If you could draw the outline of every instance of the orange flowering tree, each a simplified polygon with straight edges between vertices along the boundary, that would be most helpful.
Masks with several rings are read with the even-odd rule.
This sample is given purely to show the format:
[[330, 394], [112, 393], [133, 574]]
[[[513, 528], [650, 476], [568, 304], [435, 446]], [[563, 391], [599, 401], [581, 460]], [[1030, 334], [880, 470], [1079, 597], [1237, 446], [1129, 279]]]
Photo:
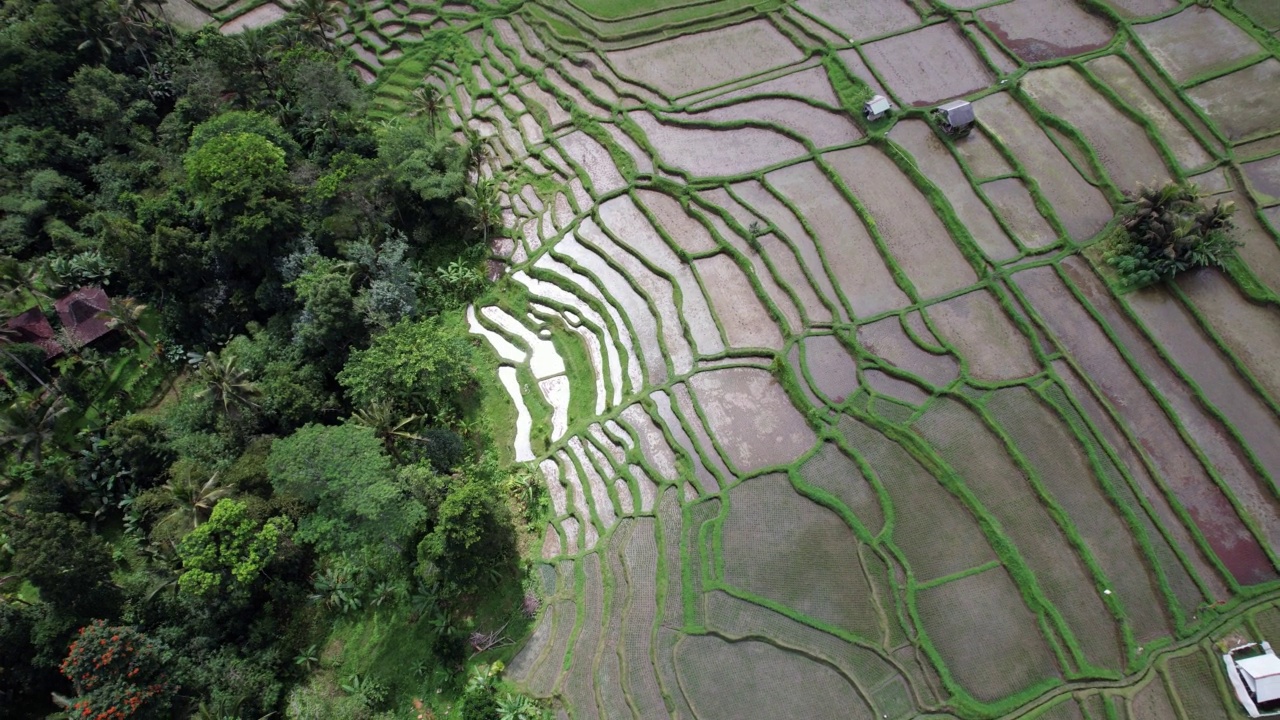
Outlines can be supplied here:
[[91, 720], [118, 720], [166, 717], [171, 694], [175, 689], [167, 680], [163, 671], [165, 650], [163, 645], [150, 639], [132, 626], [108, 626], [104, 620], [96, 620], [81, 629], [61, 667], [61, 672], [73, 683], [76, 693], [70, 712], [72, 718]]

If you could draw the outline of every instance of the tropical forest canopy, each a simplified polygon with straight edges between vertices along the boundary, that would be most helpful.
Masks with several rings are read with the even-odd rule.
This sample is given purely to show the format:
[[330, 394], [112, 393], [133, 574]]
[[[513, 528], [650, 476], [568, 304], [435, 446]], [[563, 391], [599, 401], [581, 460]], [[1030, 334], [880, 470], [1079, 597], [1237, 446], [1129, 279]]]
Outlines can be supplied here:
[[[515, 549], [525, 521], [541, 512], [533, 487], [488, 452], [489, 428], [475, 419], [482, 394], [460, 310], [485, 289], [483, 270], [497, 200], [491, 183], [480, 179], [481, 144], [437, 132], [438, 97], [424, 92], [417, 116], [387, 123], [368, 118], [365, 92], [344, 54], [326, 38], [335, 12], [323, 2], [302, 2], [285, 22], [233, 36], [173, 30], [158, 5], [128, 0], [4, 0], [0, 22], [0, 321], [22, 314], [57, 331], [42, 344], [10, 327], [0, 340], [0, 717], [42, 717], [59, 711], [94, 717], [369, 717], [416, 705], [420, 712], [490, 714], [499, 702], [532, 710], [522, 697], [501, 694], [488, 670], [467, 681], [468, 658], [517, 629], [537, 600], [525, 599]], [[101, 288], [110, 301], [93, 316], [111, 331], [88, 343], [59, 314], [56, 299], [78, 288]], [[328, 650], [356, 636], [365, 655], [339, 662]]]

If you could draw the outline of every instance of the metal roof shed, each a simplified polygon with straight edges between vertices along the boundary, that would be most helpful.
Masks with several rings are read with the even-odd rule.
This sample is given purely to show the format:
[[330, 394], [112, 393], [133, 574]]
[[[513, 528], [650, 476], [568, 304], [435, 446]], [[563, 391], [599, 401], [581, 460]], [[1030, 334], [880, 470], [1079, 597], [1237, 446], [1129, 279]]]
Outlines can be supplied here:
[[891, 105], [885, 97], [877, 94], [864, 104], [864, 115], [868, 120], [873, 121], [883, 118], [891, 109]]
[[954, 135], [965, 135], [971, 130], [976, 120], [975, 114], [971, 103], [963, 100], [958, 100], [947, 103], [936, 108], [935, 112], [938, 116], [944, 131]]
[[1280, 658], [1273, 653], [1269, 652], [1261, 655], [1236, 661], [1237, 666], [1250, 690], [1259, 704], [1280, 700]]

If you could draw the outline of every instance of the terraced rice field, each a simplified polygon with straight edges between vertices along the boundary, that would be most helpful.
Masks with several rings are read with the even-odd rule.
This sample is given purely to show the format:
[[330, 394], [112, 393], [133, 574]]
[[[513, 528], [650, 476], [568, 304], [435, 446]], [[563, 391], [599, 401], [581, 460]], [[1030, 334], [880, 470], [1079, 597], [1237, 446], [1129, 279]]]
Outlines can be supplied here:
[[[475, 338], [499, 357], [498, 379], [519, 410], [511, 458], [540, 468], [553, 505], [538, 560], [555, 584], [507, 677], [572, 718], [993, 718], [1185, 720], [1238, 717], [1211, 641], [1230, 631], [1280, 635], [1280, 244], [1280, 16], [1266, 0], [1051, 0], [545, 1], [499, 4], [398, 2], [358, 5], [337, 35], [373, 88], [376, 113], [394, 118], [424, 81], [445, 89], [452, 133], [474, 128], [493, 146], [483, 173], [503, 183], [506, 227], [492, 250], [514, 300], [470, 311]], [[1239, 205], [1240, 262], [1139, 293], [1119, 294], [1096, 246], [1115, 228], [1115, 209], [1135, 183], [1187, 177]], [[927, 106], [959, 96], [975, 101], [979, 128], [961, 141], [936, 134], [926, 117]], [[279, 18], [284, 6], [193, 0], [229, 33]], [[866, 124], [859, 102], [874, 89], [896, 105], [893, 120]]]

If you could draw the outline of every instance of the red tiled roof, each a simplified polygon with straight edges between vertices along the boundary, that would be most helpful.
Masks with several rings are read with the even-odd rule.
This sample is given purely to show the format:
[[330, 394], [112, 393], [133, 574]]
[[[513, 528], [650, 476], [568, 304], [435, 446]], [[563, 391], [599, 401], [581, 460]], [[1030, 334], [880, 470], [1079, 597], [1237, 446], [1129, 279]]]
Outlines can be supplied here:
[[90, 287], [79, 289], [61, 298], [54, 303], [64, 328], [82, 345], [90, 343], [110, 331], [112, 327], [109, 319], [101, 316], [101, 312], [109, 307], [109, 298], [101, 288]]
[[54, 338], [55, 334], [48, 320], [38, 305], [12, 318], [6, 323], [6, 327], [12, 328], [18, 331], [14, 341], [21, 343], [30, 343], [40, 347], [46, 352], [46, 359], [62, 353], [63, 349]]

